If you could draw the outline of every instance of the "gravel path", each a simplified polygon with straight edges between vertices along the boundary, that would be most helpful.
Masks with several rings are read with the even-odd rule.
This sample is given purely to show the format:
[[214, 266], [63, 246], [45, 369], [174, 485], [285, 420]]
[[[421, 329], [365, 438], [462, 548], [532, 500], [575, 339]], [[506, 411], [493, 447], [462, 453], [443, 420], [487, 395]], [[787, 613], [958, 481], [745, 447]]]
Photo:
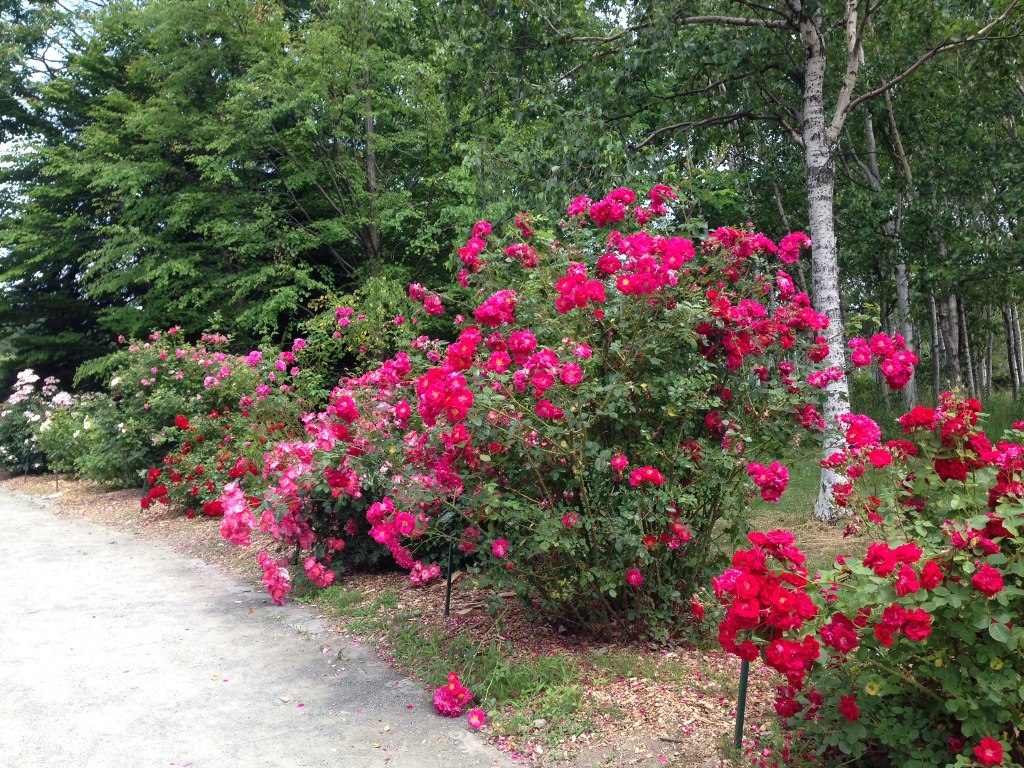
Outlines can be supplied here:
[[300, 606], [274, 607], [265, 593], [231, 580], [200, 561], [85, 521], [64, 518], [36, 502], [0, 491], [0, 532], [11, 553], [0, 564], [5, 600], [0, 612], [0, 764], [25, 768], [234, 768], [298, 768], [326, 766], [341, 768], [431, 768], [448, 765], [471, 768], [514, 765], [470, 731], [464, 719], [444, 720], [434, 714], [428, 694], [418, 685], [398, 678], [369, 650], [329, 632], [311, 612]]

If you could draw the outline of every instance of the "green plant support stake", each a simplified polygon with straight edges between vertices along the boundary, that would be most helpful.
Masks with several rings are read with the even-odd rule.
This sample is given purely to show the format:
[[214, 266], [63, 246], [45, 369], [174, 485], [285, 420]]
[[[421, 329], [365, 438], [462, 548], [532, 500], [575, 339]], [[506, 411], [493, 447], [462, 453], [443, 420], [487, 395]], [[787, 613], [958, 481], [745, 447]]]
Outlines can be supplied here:
[[743, 730], [747, 690], [749, 671], [749, 662], [744, 659], [741, 663], [739, 686], [737, 709], [734, 742], [735, 749], [739, 750], [741, 746]]
[[454, 541], [449, 542], [446, 590], [445, 597], [444, 616], [448, 618], [450, 611], [450, 604], [452, 585], [453, 555], [454, 555]]

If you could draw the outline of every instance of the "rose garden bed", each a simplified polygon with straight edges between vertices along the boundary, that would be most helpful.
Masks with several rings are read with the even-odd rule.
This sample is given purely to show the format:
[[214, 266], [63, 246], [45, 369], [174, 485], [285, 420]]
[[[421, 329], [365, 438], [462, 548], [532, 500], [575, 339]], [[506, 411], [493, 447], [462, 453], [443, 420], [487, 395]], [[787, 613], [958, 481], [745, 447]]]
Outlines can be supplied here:
[[[582, 639], [528, 621], [509, 596], [495, 616], [488, 611], [487, 601], [494, 594], [475, 590], [466, 573], [456, 574], [450, 617], [443, 617], [444, 583], [414, 589], [402, 572], [346, 575], [337, 586], [308, 600], [311, 608], [330, 620], [335, 631], [371, 644], [403, 674], [425, 681], [433, 666], [392, 630], [398, 625], [422, 640], [434, 636], [467, 638], [483, 646], [499, 643], [514, 651], [514, 662], [528, 668], [538, 659], [556, 659], [559, 667], [572, 673], [561, 685], [580, 694], [573, 706], [530, 693], [521, 698], [522, 707], [493, 713], [483, 733], [526, 765], [586, 767], [596, 766], [716, 766], [733, 733], [739, 662], [717, 648], [668, 647], [640, 644], [625, 645]], [[189, 518], [160, 504], [140, 511], [138, 490], [106, 491], [95, 484], [50, 476], [11, 477], [2, 483], [6, 490], [43, 499], [57, 514], [107, 525], [214, 565], [228, 576], [258, 585], [262, 574], [250, 553], [221, 539], [219, 519]], [[757, 733], [771, 707], [770, 689], [777, 676], [762, 666], [755, 671], [748, 696], [747, 733]], [[340, 594], [359, 595], [359, 602], [351, 602]]]

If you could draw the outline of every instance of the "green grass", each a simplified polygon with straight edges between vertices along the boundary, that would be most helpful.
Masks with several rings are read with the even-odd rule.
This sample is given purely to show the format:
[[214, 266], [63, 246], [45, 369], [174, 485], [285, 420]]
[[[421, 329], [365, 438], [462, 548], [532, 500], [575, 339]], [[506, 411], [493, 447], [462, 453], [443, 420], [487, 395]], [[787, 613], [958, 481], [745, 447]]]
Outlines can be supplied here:
[[[569, 736], [586, 732], [593, 727], [587, 712], [583, 710], [583, 684], [576, 662], [564, 654], [539, 654], [527, 660], [515, 654], [511, 642], [480, 642], [463, 635], [433, 629], [425, 630], [407, 616], [399, 616], [388, 634], [397, 663], [413, 670], [432, 687], [443, 685], [451, 671], [457, 672], [462, 682], [475, 693], [474, 703], [492, 714], [494, 733], [533, 737], [553, 749]], [[535, 724], [541, 720], [547, 721], [540, 728]]]
[[389, 613], [397, 607], [399, 600], [399, 593], [397, 589], [385, 589], [372, 600], [367, 602], [366, 596], [357, 590], [350, 590], [334, 585], [326, 589], [320, 590], [316, 598], [317, 605], [329, 615], [344, 619], [348, 630], [359, 635], [377, 635], [387, 631], [392, 621]]
[[336, 585], [333, 585], [320, 591], [318, 595], [318, 601], [330, 610], [335, 611], [340, 615], [349, 615], [347, 612], [352, 608], [360, 604], [364, 599], [362, 593], [357, 590], [346, 589]]
[[660, 669], [655, 660], [645, 655], [625, 649], [615, 649], [600, 655], [593, 655], [590, 660], [597, 668], [612, 678], [622, 678], [643, 677], [659, 683], [659, 677]]
[[1009, 429], [1013, 422], [1024, 420], [1024, 399], [1014, 403], [1011, 392], [1000, 392], [994, 394], [983, 402], [983, 426], [986, 432], [994, 442], [998, 439]]
[[[494, 733], [528, 737], [553, 749], [570, 736], [593, 730], [593, 724], [583, 706], [583, 682], [577, 663], [565, 654], [540, 654], [524, 659], [510, 641], [475, 640], [467, 635], [421, 626], [415, 613], [398, 611], [399, 593], [398, 589], [385, 589], [371, 599], [359, 591], [335, 585], [319, 592], [315, 603], [327, 614], [343, 620], [347, 629], [353, 633], [387, 638], [396, 663], [433, 688], [444, 684], [453, 670], [475, 694], [474, 705], [484, 708], [491, 716]], [[546, 721], [540, 728], [535, 724], [541, 720]]]
[[390, 636], [397, 661], [403, 665], [414, 666], [430, 684], [442, 685], [450, 671], [457, 671], [465, 684], [473, 688], [481, 697], [501, 706], [517, 700], [534, 698], [549, 689], [562, 686], [577, 679], [576, 663], [564, 655], [540, 655], [526, 663], [514, 659], [511, 644], [506, 642], [482, 643], [460, 634], [453, 634], [434, 629], [424, 633], [421, 627], [414, 622], [406, 620], [397, 622]]
[[708, 693], [734, 695], [737, 688], [737, 678], [731, 673], [720, 673], [712, 665], [702, 669], [700, 679], [695, 678], [690, 668], [685, 664], [675, 659], [651, 655], [635, 649], [611, 649], [608, 653], [590, 655], [588, 660], [610, 681], [631, 678], [642, 678], [657, 684], [670, 684], [704, 691]]

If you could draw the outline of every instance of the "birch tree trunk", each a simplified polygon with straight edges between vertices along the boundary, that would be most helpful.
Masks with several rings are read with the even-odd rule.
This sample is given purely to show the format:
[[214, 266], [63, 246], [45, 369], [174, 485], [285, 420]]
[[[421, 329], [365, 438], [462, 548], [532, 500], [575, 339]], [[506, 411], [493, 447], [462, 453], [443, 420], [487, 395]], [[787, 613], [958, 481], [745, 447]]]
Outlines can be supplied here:
[[930, 337], [932, 364], [932, 378], [933, 398], [937, 399], [941, 389], [942, 373], [942, 361], [941, 338], [939, 327], [937, 304], [934, 294], [928, 293], [930, 316]]
[[939, 310], [934, 293], [929, 293], [928, 298], [929, 317], [931, 317], [932, 347], [932, 396], [938, 398], [939, 392], [942, 388], [942, 335], [939, 331]]
[[985, 363], [985, 396], [986, 400], [991, 396], [992, 390], [993, 360], [995, 334], [992, 323], [992, 306], [988, 305], [986, 309], [986, 317], [988, 329], [988, 336], [987, 351]]
[[[897, 312], [900, 331], [906, 342], [907, 347], [916, 352], [917, 348], [911, 319], [909, 299], [909, 281], [906, 263], [901, 254], [895, 266], [895, 271], [897, 302]], [[903, 390], [903, 397], [904, 407], [908, 411], [917, 405], [916, 378], [916, 369], [912, 369], [911, 376], [908, 384]]]
[[945, 357], [946, 369], [951, 387], [958, 387], [962, 382], [962, 375], [959, 355], [960, 349], [957, 299], [955, 294], [950, 293], [942, 298], [939, 303], [940, 326], [942, 334]]
[[[900, 239], [903, 204], [912, 200], [913, 186], [913, 176], [898, 129], [890, 95], [886, 91], [885, 98], [890, 129], [896, 152], [907, 186], [899, 195], [900, 200], [894, 215], [882, 225], [883, 233], [894, 243], [897, 252], [895, 268], [897, 325], [909, 349], [915, 351], [913, 328], [910, 321], [909, 294], [909, 281], [906, 263]], [[878, 159], [877, 146], [871, 112], [865, 112], [865, 134], [867, 153], [863, 162], [855, 156], [855, 160], [861, 168], [872, 191], [879, 194], [884, 190]], [[910, 381], [903, 390], [904, 407], [909, 410], [916, 405], [916, 388], [915, 375], [912, 369]], [[891, 334], [888, 324], [888, 310], [882, 301], [883, 332]], [[888, 389], [880, 375], [875, 375], [881, 385], [883, 400], [888, 400]]]
[[[911, 319], [909, 289], [909, 278], [904, 250], [898, 236], [900, 227], [897, 223], [896, 230], [896, 241], [897, 255], [895, 267], [895, 275], [897, 302], [897, 311], [900, 330], [909, 349], [918, 352]], [[906, 182], [905, 192], [900, 195], [900, 204], [897, 211], [902, 211], [904, 203], [911, 203], [914, 193], [914, 183], [912, 170], [902, 141], [895, 115], [891, 95], [888, 91], [883, 95], [891, 134], [897, 157]], [[903, 390], [904, 407], [908, 411], [917, 405], [916, 378], [916, 369], [912, 367], [910, 381]], [[897, 221], [901, 220], [902, 216], [897, 216]]]
[[1015, 401], [1019, 399], [1020, 391], [1020, 384], [1019, 371], [1016, 359], [1016, 349], [1014, 335], [1012, 328], [1012, 314], [1009, 304], [1001, 308], [1004, 322], [1004, 326], [1007, 348], [1007, 355], [1008, 367], [1013, 399]]
[[[835, 159], [826, 134], [824, 95], [826, 59], [822, 36], [820, 11], [815, 11], [812, 17], [801, 19], [801, 37], [805, 50], [802, 139], [805, 153], [805, 167], [808, 189], [809, 220], [813, 244], [812, 280], [816, 310], [828, 317], [830, 325], [825, 333], [829, 347], [828, 365], [846, 371], [846, 359], [840, 304], [838, 260], [833, 211], [835, 172]], [[824, 419], [827, 427], [822, 454], [823, 458], [843, 448], [844, 441], [838, 418], [849, 413], [849, 390], [847, 381], [844, 377], [838, 381], [831, 382], [825, 391]], [[833, 522], [840, 513], [833, 500], [833, 489], [844, 477], [831, 470], [823, 469], [814, 513], [819, 520]]]
[[995, 330], [992, 326], [992, 304], [985, 304], [985, 326], [988, 330], [988, 343], [986, 344], [984, 365], [985, 367], [985, 400], [992, 396], [992, 354], [995, 350]]
[[370, 30], [364, 26], [362, 53], [366, 69], [364, 81], [365, 86], [364, 107], [365, 151], [366, 191], [368, 195], [370, 212], [363, 241], [364, 251], [372, 274], [378, 274], [381, 266], [382, 236], [379, 219], [378, 198], [378, 166], [375, 143], [375, 124], [373, 108], [372, 83], [370, 72], [369, 46]]
[[1010, 326], [1014, 336], [1014, 358], [1017, 362], [1017, 382], [1020, 387], [1024, 387], [1024, 344], [1021, 343], [1021, 318], [1016, 304], [1010, 304]]
[[966, 383], [969, 396], [975, 398], [979, 397], [979, 389], [975, 369], [972, 348], [970, 343], [969, 330], [967, 319], [967, 312], [965, 304], [961, 298], [958, 302], [960, 332], [960, 345], [966, 365]]

